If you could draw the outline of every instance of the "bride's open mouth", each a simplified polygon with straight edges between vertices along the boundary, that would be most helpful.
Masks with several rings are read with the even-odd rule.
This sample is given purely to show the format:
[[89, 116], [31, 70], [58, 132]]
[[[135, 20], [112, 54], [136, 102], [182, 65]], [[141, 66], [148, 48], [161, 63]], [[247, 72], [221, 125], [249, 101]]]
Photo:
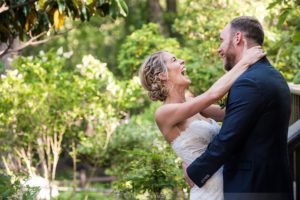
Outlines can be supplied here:
[[186, 71], [185, 67], [181, 72], [181, 73], [184, 77], [186, 74], [185, 70]]

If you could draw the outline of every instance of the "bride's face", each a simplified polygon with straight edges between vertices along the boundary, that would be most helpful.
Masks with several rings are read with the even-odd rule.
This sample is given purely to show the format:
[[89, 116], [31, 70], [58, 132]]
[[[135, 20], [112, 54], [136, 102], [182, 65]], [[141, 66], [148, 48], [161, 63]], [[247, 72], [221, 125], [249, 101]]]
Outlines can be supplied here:
[[184, 60], [176, 58], [176, 56], [168, 52], [164, 52], [164, 58], [168, 71], [168, 75], [167, 82], [172, 84], [173, 85], [177, 85], [188, 86], [191, 82], [189, 78], [186, 74], [186, 70]]

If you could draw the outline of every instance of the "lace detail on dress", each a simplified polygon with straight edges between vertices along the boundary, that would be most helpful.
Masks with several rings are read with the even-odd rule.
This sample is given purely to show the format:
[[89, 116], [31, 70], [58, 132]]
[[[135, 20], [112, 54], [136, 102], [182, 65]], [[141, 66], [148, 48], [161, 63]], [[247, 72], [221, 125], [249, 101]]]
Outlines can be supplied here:
[[175, 138], [171, 145], [174, 150], [179, 157], [183, 159], [183, 161], [189, 164], [204, 152], [210, 142], [215, 135], [219, 132], [220, 128], [218, 124], [213, 120], [209, 120], [211, 121], [211, 123], [204, 120], [193, 120], [189, 125], [177, 138]]
[[[186, 129], [186, 130], [181, 132], [179, 136], [175, 138], [171, 145], [173, 149], [180, 158], [189, 165], [190, 164], [205, 151], [208, 145], [215, 136], [219, 133], [220, 127], [214, 120], [210, 120], [211, 123], [204, 120], [193, 120]], [[203, 187], [199, 188], [195, 186], [191, 189], [190, 196], [191, 200], [223, 200], [223, 180], [222, 169], [220, 169], [207, 181]]]

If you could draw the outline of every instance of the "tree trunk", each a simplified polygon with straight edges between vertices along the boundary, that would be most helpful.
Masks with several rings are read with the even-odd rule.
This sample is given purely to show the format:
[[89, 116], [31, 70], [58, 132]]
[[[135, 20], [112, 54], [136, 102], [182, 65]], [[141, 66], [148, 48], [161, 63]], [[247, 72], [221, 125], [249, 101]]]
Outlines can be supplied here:
[[47, 162], [45, 156], [44, 146], [45, 144], [42, 138], [38, 138], [37, 141], [37, 151], [39, 158], [40, 161], [42, 166], [43, 175], [46, 180], [49, 180], [49, 176], [50, 172], [49, 173]]
[[163, 11], [159, 2], [159, 0], [148, 0], [149, 9], [150, 13], [150, 21], [156, 23], [160, 25], [160, 29], [161, 33], [166, 34], [168, 34], [167, 29], [165, 26], [164, 20], [163, 17]]
[[160, 5], [159, 0], [148, 0], [148, 2], [150, 10], [150, 21], [153, 22], [160, 24], [162, 24], [163, 21], [162, 16], [162, 9]]
[[81, 188], [84, 188], [86, 186], [87, 178], [86, 172], [85, 169], [81, 169], [80, 172], [80, 184], [79, 184]]
[[[8, 69], [11, 69], [11, 62], [16, 55], [19, 53], [15, 52], [12, 52], [14, 53], [8, 53], [1, 57], [1, 61], [2, 61], [4, 65], [4, 69], [0, 69], [0, 70], [4, 70], [4, 71]], [[11, 46], [10, 49], [13, 49], [19, 46], [20, 44], [20, 42], [19, 37], [15, 37], [17, 38], [14, 38]], [[7, 43], [0, 43], [0, 52], [6, 49], [7, 49], [8, 45]]]
[[167, 12], [172, 13], [176, 13], [177, 11], [177, 4], [176, 0], [166, 0], [167, 8]]
[[[72, 140], [72, 151], [69, 153], [72, 159], [73, 163], [73, 188], [74, 192], [77, 186], [77, 176], [76, 178], [77, 174], [77, 156], [76, 145], [74, 140]], [[81, 179], [81, 176], [80, 177]]]
[[173, 32], [172, 31], [172, 26], [174, 22], [175, 17], [176, 19], [177, 7], [177, 1], [175, 0], [166, 0], [167, 10], [165, 18], [165, 22], [166, 26], [168, 29], [169, 34], [170, 36], [174, 36], [175, 38], [176, 34]]

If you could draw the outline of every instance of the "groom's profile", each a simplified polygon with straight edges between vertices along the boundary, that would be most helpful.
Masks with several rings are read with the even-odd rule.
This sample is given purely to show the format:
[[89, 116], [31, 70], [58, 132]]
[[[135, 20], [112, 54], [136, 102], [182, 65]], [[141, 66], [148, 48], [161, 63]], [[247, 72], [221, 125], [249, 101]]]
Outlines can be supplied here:
[[[290, 92], [286, 82], [282, 75], [272, 66], [266, 57], [263, 58], [251, 66], [233, 85], [228, 94], [228, 98], [226, 108], [226, 115], [219, 134], [213, 139], [204, 153], [188, 166], [187, 173], [189, 177], [198, 187], [202, 187], [205, 183], [219, 168], [223, 166], [224, 194], [225, 199], [232, 200], [256, 199], [271, 200], [289, 200], [293, 199], [292, 182], [288, 160], [287, 143], [287, 136], [291, 107]], [[262, 27], [258, 20], [252, 17], [247, 17], [243, 16], [234, 19], [223, 29], [220, 35], [221, 43], [217, 53], [222, 57], [225, 69], [229, 70], [240, 60], [246, 40], [248, 48], [259, 45], [263, 45], [264, 39], [264, 32]]]

